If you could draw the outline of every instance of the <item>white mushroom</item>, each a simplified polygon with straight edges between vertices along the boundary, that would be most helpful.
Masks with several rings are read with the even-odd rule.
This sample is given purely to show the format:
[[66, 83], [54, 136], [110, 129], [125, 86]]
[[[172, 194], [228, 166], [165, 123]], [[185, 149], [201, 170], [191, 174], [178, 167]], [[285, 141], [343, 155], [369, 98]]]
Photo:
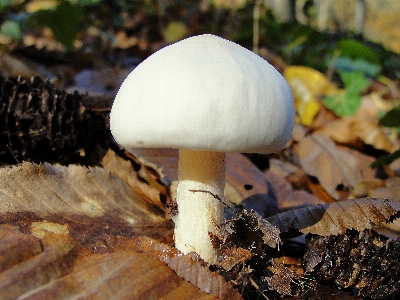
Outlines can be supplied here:
[[261, 153], [265, 154], [281, 150], [290, 139], [294, 123], [294, 109], [291, 91], [285, 79], [268, 63], [258, 55], [232, 42], [209, 34], [188, 38], [164, 48], [153, 54], [132, 71], [122, 85], [117, 95], [111, 111], [110, 120], [111, 131], [116, 141], [125, 147], [172, 148], [180, 149], [179, 154], [177, 202], [178, 214], [173, 219], [175, 226], [175, 246], [185, 253], [196, 252], [207, 262], [211, 264], [217, 262], [217, 253], [210, 241], [209, 232], [215, 233], [216, 224], [223, 222], [223, 201], [225, 173], [225, 152]]

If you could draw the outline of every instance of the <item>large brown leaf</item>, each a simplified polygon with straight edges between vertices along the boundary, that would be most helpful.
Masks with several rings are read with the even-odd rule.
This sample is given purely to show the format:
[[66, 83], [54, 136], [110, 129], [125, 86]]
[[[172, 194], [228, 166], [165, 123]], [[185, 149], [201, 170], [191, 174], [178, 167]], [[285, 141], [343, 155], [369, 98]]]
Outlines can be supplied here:
[[314, 134], [305, 138], [299, 142], [294, 149], [299, 159], [301, 165], [306, 173], [317, 178], [322, 186], [331, 197], [335, 199], [339, 199], [339, 194], [336, 189], [340, 184], [349, 189], [355, 186], [361, 178], [360, 170], [357, 159], [348, 151], [338, 148], [333, 141], [319, 134]]
[[[19, 166], [0, 169], [0, 188], [1, 222], [18, 225], [0, 225], [0, 299], [68, 299], [78, 297], [82, 299], [215, 299], [216, 296], [222, 299], [241, 299], [240, 294], [218, 274], [210, 271], [199, 262], [192, 260], [166, 244], [160, 244], [160, 240], [172, 243], [172, 223], [165, 218], [165, 212], [152, 202], [146, 190], [137, 191], [105, 169], [99, 167], [89, 168], [73, 165], [67, 167], [44, 164], [23, 163]], [[150, 242], [140, 248], [140, 240], [137, 236], [149, 235], [157, 239], [143, 239]], [[128, 249], [117, 245], [129, 244]]]
[[[262, 173], [252, 162], [243, 155], [238, 153], [228, 153], [226, 159], [226, 178], [225, 199], [231, 203], [240, 204], [243, 200], [256, 195], [264, 195], [268, 194], [268, 188]], [[148, 164], [150, 163], [153, 167], [157, 166], [160, 170], [161, 174], [166, 177], [169, 182], [177, 180], [178, 176], [178, 150], [174, 149], [130, 149], [134, 154]]]
[[187, 281], [192, 283], [200, 289], [221, 299], [227, 299], [231, 300], [242, 299], [242, 298], [238, 291], [232, 287], [232, 285], [226, 282], [224, 278], [217, 273], [211, 271], [199, 261], [191, 259], [188, 255], [184, 255], [176, 249], [163, 244], [146, 237], [139, 237], [134, 243], [133, 245], [128, 243], [126, 246], [139, 252], [143, 252], [150, 256], [163, 262], [173, 269], [176, 273]]
[[[0, 274], [0, 298], [4, 300], [13, 299], [135, 299], [217, 299], [212, 295], [206, 294], [190, 283], [181, 278], [170, 268], [158, 259], [133, 251], [131, 247], [125, 250], [114, 248], [112, 252], [104, 254], [91, 254], [86, 251], [68, 234], [55, 234], [47, 233], [44, 238], [39, 240], [31, 235], [20, 232], [16, 226], [0, 225], [0, 252], [11, 260], [7, 262]], [[10, 248], [9, 243], [15, 246]]]
[[308, 233], [317, 234], [323, 236], [335, 235], [343, 233], [348, 229], [354, 229], [360, 231], [371, 228], [374, 225], [379, 225], [383, 222], [389, 221], [391, 217], [400, 211], [400, 201], [390, 201], [381, 199], [361, 198], [359, 199], [349, 200], [327, 204], [321, 204], [313, 206], [307, 206], [287, 211], [266, 219], [272, 224], [279, 228], [283, 232], [287, 232], [291, 229], [297, 229], [304, 233]]
[[285, 209], [291, 207], [296, 207], [304, 205], [319, 204], [324, 202], [314, 195], [307, 192], [303, 190], [295, 190], [292, 186], [286, 179], [287, 176], [292, 175], [298, 172], [297, 168], [288, 163], [284, 163], [275, 159], [270, 159], [270, 166], [269, 170], [264, 172], [264, 176], [270, 185], [269, 187], [276, 199], [280, 209]]
[[100, 222], [121, 223], [131, 226], [165, 222], [164, 211], [149, 203], [144, 197], [133, 190], [119, 179], [100, 167], [85, 167], [72, 165], [68, 167], [51, 165], [46, 163], [38, 165], [33, 163], [23, 163], [22, 165], [9, 168], [0, 168], [0, 204], [2, 220], [18, 221], [22, 215], [33, 216], [37, 219], [60, 223], [93, 223]]
[[[145, 196], [148, 201], [164, 210], [164, 205], [168, 196], [167, 188], [165, 184], [162, 183], [161, 175], [156, 166], [147, 165], [131, 154], [127, 151], [123, 151], [118, 155], [113, 150], [108, 150], [101, 162], [103, 167], [110, 171], [113, 174], [126, 183], [134, 190], [138, 193]], [[161, 198], [165, 201], [163, 204]]]

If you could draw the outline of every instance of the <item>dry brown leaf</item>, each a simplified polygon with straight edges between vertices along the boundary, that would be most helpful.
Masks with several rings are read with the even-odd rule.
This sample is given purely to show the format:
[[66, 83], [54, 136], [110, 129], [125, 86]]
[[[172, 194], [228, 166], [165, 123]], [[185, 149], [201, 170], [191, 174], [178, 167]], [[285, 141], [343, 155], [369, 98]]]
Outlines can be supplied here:
[[109, 149], [101, 162], [102, 166], [108, 170], [130, 186], [134, 190], [138, 193], [145, 195], [148, 200], [153, 204], [157, 206], [161, 209], [164, 209], [168, 195], [166, 186], [161, 182], [162, 180], [161, 176], [156, 169], [139, 161], [136, 157], [125, 151], [121, 151], [120, 155], [117, 155], [113, 150]]
[[354, 116], [350, 117], [337, 119], [327, 123], [315, 132], [331, 138], [336, 142], [359, 148], [363, 147], [363, 145], [371, 145], [376, 149], [383, 150], [387, 152], [391, 152], [399, 146], [397, 141], [390, 136], [390, 131], [380, 126], [378, 122], [381, 111], [386, 111], [390, 110], [390, 107], [385, 107], [383, 103], [385, 101], [376, 95], [370, 94], [362, 98], [361, 105]]
[[23, 234], [16, 226], [6, 225], [0, 225], [0, 252], [4, 258], [9, 258], [0, 274], [0, 297], [5, 300], [12, 299], [117, 299], [204, 299], [217, 299], [201, 291], [196, 287], [182, 279], [171, 269], [163, 263], [144, 254], [132, 251], [132, 248], [105, 254], [91, 254], [84, 249], [68, 234], [53, 234], [47, 233], [43, 239], [38, 239], [28, 234]]
[[366, 118], [351, 117], [353, 118], [345, 118], [339, 119], [327, 124], [325, 127], [317, 131], [320, 134], [331, 138], [336, 142], [355, 146], [359, 146], [360, 142], [372, 146], [376, 149], [383, 150], [387, 152], [393, 152], [394, 144], [388, 137], [388, 136], [381, 126], [376, 121], [372, 121]]
[[[214, 247], [223, 258], [225, 256], [224, 253], [230, 247], [242, 248], [251, 252], [251, 254], [257, 256], [262, 259], [265, 259], [268, 255], [265, 249], [270, 248], [275, 248], [279, 249], [281, 242], [279, 229], [260, 216], [256, 211], [252, 210], [249, 212], [244, 208], [241, 213], [234, 219], [228, 220], [224, 223], [219, 225], [219, 232], [215, 235], [211, 234], [210, 236], [212, 239]], [[215, 246], [214, 241], [218, 241]]]
[[31, 221], [44, 220], [61, 224], [65, 223], [78, 225], [83, 224], [106, 223], [115, 224], [119, 223], [128, 226], [137, 226], [141, 227], [165, 222], [164, 211], [153, 205], [142, 195], [133, 190], [119, 179], [106, 170], [99, 167], [89, 168], [73, 165], [67, 167], [51, 165], [46, 163], [38, 165], [31, 163], [23, 163], [23, 165], [0, 169], [0, 209], [2, 222], [17, 222], [28, 216]]
[[389, 139], [387, 132], [385, 132], [383, 127], [378, 124], [377, 122], [369, 121], [365, 119], [355, 119], [350, 125], [350, 129], [355, 133], [358, 139], [362, 140], [365, 144], [373, 146], [376, 149], [383, 150], [387, 152], [392, 152], [395, 148], [395, 143]]
[[[375, 189], [371, 190], [370, 191], [370, 197], [377, 197], [387, 199], [400, 199], [400, 178], [398, 177], [393, 177], [385, 180], [384, 184], [385, 186], [376, 187]], [[382, 225], [386, 227], [395, 232], [400, 233], [400, 218], [396, 218], [392, 223], [383, 223]]]
[[31, 76], [31, 75], [39, 72], [38, 70], [37, 72], [38, 66], [32, 60], [28, 63], [26, 63], [23, 59], [19, 58], [16, 58], [10, 55], [4, 51], [2, 51], [2, 53], [0, 57], [0, 69], [2, 70], [2, 74], [6, 76]]
[[400, 178], [398, 177], [394, 177], [392, 178], [388, 178], [385, 182], [384, 186], [380, 186], [371, 191], [370, 197], [376, 197], [390, 199], [400, 199]]
[[240, 197], [240, 201], [239, 200], [239, 196], [237, 201], [231, 200], [230, 201], [236, 204], [240, 204], [241, 201], [250, 197], [254, 195], [264, 195], [268, 194], [268, 187], [264, 177], [261, 171], [247, 158], [243, 155], [238, 153], [228, 153], [226, 161], [226, 184], [234, 188]]
[[220, 299], [242, 299], [242, 298], [238, 291], [232, 287], [232, 285], [224, 280], [222, 276], [217, 273], [210, 271], [207, 267], [203, 266], [201, 262], [191, 259], [188, 255], [184, 255], [176, 249], [146, 237], [141, 237], [132, 245], [125, 245], [125, 247], [133, 247], [136, 251], [145, 253], [150, 256], [164, 262], [176, 272], [180, 276], [200, 289], [205, 292], [211, 294]]
[[279, 228], [283, 232], [287, 232], [291, 229], [297, 229], [304, 233], [308, 233], [317, 234], [323, 236], [335, 235], [343, 233], [348, 229], [354, 229], [358, 231], [362, 231], [366, 229], [370, 229], [373, 225], [379, 225], [383, 222], [387, 221], [400, 210], [400, 201], [396, 200], [390, 201], [382, 199], [361, 198], [359, 199], [349, 200], [327, 204], [321, 204], [313, 206], [307, 206], [287, 211], [266, 219], [272, 224]]
[[[72, 268], [72, 264], [76, 253], [74, 252], [75, 246], [71, 237], [72, 236], [60, 235], [50, 237], [51, 241], [45, 241], [43, 245], [47, 245], [44, 249], [27, 260], [21, 261], [9, 268], [0, 274], [0, 298], [5, 300], [10, 299], [15, 299], [19, 296], [37, 288], [70, 272]], [[9, 235], [10, 239], [19, 238], [14, 235]]]
[[267, 268], [269, 273], [272, 275], [268, 276], [265, 276], [265, 281], [269, 284], [269, 289], [277, 291], [280, 295], [292, 296], [292, 290], [291, 285], [292, 283], [302, 279], [300, 274], [289, 269], [275, 260], [271, 260], [271, 265]]
[[19, 263], [32, 257], [42, 252], [42, 246], [39, 240], [33, 236], [27, 235], [20, 232], [16, 226], [15, 226], [5, 224], [0, 226], [0, 272], [3, 272], [8, 269], [14, 265]]
[[314, 134], [305, 138], [293, 148], [296, 154], [297, 154], [301, 165], [306, 173], [317, 178], [322, 186], [332, 198], [339, 199], [339, 193], [337, 192], [337, 188], [340, 184], [349, 189], [355, 186], [361, 178], [361, 175], [357, 159], [348, 151], [338, 148], [333, 141], [319, 134]]
[[328, 109], [324, 106], [322, 106], [312, 125], [311, 125], [313, 129], [318, 129], [333, 121], [338, 119], [338, 116], [334, 114], [331, 110]]
[[136, 148], [134, 149], [129, 149], [129, 151], [145, 164], [149, 162], [159, 167], [162, 177], [168, 178], [168, 181], [171, 182], [178, 179], [178, 162], [179, 150], [175, 149], [165, 148]]
[[348, 197], [348, 199], [353, 199], [365, 197], [378, 198], [394, 199], [396, 198], [388, 197], [379, 197], [381, 196], [376, 197], [372, 196], [372, 194], [375, 189], [385, 187], [385, 183], [382, 179], [369, 179], [360, 181], [354, 188], [351, 192]]
[[247, 261], [251, 259], [253, 255], [249, 250], [243, 248], [237, 247], [232, 247], [225, 250], [224, 250], [222, 254], [224, 258], [222, 261], [218, 261], [215, 266], [217, 266], [224, 269], [225, 271], [229, 271], [233, 269], [235, 266], [240, 265]]
[[343, 144], [348, 144], [353, 145], [357, 143], [357, 134], [350, 129], [350, 125], [353, 121], [353, 118], [348, 118], [344, 117], [339, 119], [334, 120], [326, 124], [320, 129], [316, 132], [327, 137], [332, 139], [336, 142]]
[[311, 205], [323, 203], [323, 201], [314, 195], [307, 192], [303, 190], [294, 190], [291, 184], [284, 178], [297, 171], [296, 167], [290, 164], [279, 161], [275, 159], [270, 159], [270, 169], [264, 172], [264, 176], [270, 185], [270, 189], [274, 195], [280, 208], [285, 208], [297, 206], [307, 205]]
[[[262, 173], [254, 164], [242, 154], [236, 153], [228, 153], [226, 160], [226, 183], [225, 196], [226, 200], [232, 203], [239, 204], [245, 199], [257, 194], [258, 195], [264, 195], [268, 193], [268, 188]], [[152, 163], [160, 168], [162, 176], [167, 177], [169, 181], [176, 181], [178, 177], [178, 150], [174, 149], [131, 149], [130, 151], [139, 159], [144, 159], [144, 161]]]
[[150, 234], [162, 240], [172, 243], [171, 225], [164, 217], [164, 211], [150, 203], [143, 191], [137, 192], [106, 170], [98, 167], [90, 168], [73, 165], [67, 167], [44, 164], [23, 163], [19, 166], [0, 169], [0, 191], [1, 221], [20, 225], [26, 234], [21, 233], [16, 226], [0, 225], [0, 248], [1, 258], [7, 259], [0, 273], [0, 299], [46, 299], [54, 296], [68, 298], [80, 297], [84, 299], [125, 299], [129, 298], [138, 299], [160, 298], [169, 299], [215, 299], [213, 295], [208, 295], [180, 277], [164, 263], [170, 264], [172, 269], [205, 292], [227, 299], [241, 299], [240, 294], [219, 275], [202, 266], [200, 262], [192, 261], [187, 257], [183, 259], [177, 250], [166, 246], [157, 254], [167, 260], [166, 247], [172, 253], [177, 251], [178, 255], [168, 257], [168, 261], [161, 262], [150, 257], [155, 245], [161, 245], [155, 240], [146, 246], [147, 255], [133, 252], [131, 247], [127, 249], [119, 249], [117, 245], [129, 240], [131, 244], [138, 244], [138, 240], [130, 236]]

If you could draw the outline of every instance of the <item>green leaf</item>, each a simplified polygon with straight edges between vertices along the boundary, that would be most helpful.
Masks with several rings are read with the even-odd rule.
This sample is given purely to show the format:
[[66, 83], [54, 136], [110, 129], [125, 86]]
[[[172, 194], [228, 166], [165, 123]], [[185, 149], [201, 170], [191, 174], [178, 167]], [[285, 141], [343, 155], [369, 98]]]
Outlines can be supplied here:
[[338, 42], [338, 47], [337, 47], [340, 52], [342, 57], [348, 57], [354, 59], [360, 59], [364, 60], [373, 64], [379, 65], [380, 63], [378, 55], [372, 50], [367, 46], [360, 42], [352, 39], [348, 39], [346, 40], [342, 40]]
[[372, 168], [376, 168], [382, 166], [388, 165], [390, 164], [397, 159], [400, 158], [400, 149], [388, 155], [381, 157], [376, 160], [370, 165]]
[[348, 57], [340, 57], [335, 60], [334, 65], [335, 69], [339, 71], [353, 72], [358, 71], [364, 73], [366, 76], [371, 77], [376, 77], [381, 70], [381, 68], [379, 65], [373, 64], [365, 60], [361, 59], [352, 59]]
[[2, 34], [10, 38], [15, 41], [20, 40], [22, 35], [20, 25], [19, 23], [15, 21], [8, 20], [3, 23], [2, 24], [0, 30], [1, 34]]
[[13, 1], [11, 0], [0, 0], [0, 11], [9, 6], [11, 6]]
[[79, 30], [78, 26], [79, 22], [83, 17], [82, 9], [79, 4], [73, 4], [67, 1], [63, 1], [53, 10], [42, 10], [32, 15], [32, 19], [42, 26], [46, 26], [50, 28], [58, 41], [61, 43], [69, 50], [73, 48], [73, 42]]
[[79, 4], [83, 6], [91, 6], [96, 5], [100, 3], [100, 0], [79, 0]]
[[340, 77], [344, 84], [347, 93], [355, 95], [358, 95], [370, 85], [371, 81], [371, 79], [366, 78], [366, 77], [363, 72], [357, 71], [355, 72], [339, 72]]
[[362, 72], [339, 72], [340, 77], [343, 82], [345, 86], [345, 92], [335, 95], [326, 97], [323, 101], [324, 105], [329, 109], [339, 116], [344, 117], [349, 117], [354, 115], [361, 104], [361, 93], [364, 89], [368, 87], [371, 81], [370, 79], [366, 78]]
[[398, 107], [395, 107], [384, 115], [379, 121], [379, 124], [383, 126], [390, 127], [400, 127], [400, 106], [396, 106]]
[[323, 102], [326, 107], [331, 110], [337, 115], [343, 117], [349, 117], [354, 115], [359, 107], [361, 103], [361, 97], [357, 95], [353, 95], [346, 92], [331, 96], [325, 98]]

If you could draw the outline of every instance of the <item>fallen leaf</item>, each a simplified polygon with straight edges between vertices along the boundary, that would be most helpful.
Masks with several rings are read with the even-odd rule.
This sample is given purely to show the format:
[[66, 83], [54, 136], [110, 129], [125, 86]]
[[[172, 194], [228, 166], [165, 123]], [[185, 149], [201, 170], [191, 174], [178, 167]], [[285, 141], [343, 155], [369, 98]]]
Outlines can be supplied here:
[[386, 199], [400, 199], [400, 178], [398, 177], [392, 177], [387, 179], [386, 179], [383, 185], [377, 186], [373, 189], [371, 189], [369, 197], [376, 197]]
[[0, 272], [3, 272], [13, 266], [38, 254], [42, 252], [42, 246], [40, 240], [32, 236], [24, 234], [20, 232], [17, 226], [2, 224], [0, 227]]
[[36, 70], [37, 66], [35, 63], [30, 64], [19, 58], [18, 59], [3, 51], [1, 54], [0, 59], [0, 67], [2, 71], [3, 76], [28, 76], [37, 72]]
[[[118, 178], [102, 168], [98, 167], [89, 168], [73, 165], [67, 167], [44, 164], [23, 163], [19, 166], [0, 168], [0, 201], [2, 222], [9, 222], [21, 226], [0, 225], [0, 247], [1, 259], [8, 259], [3, 265], [0, 274], [0, 299], [31, 299], [57, 297], [73, 298], [77, 296], [89, 298], [125, 299], [130, 296], [135, 299], [166, 298], [190, 299], [193, 297], [201, 299], [215, 299], [215, 296], [205, 294], [198, 289], [216, 295], [222, 299], [241, 299], [240, 294], [219, 275], [202, 266], [200, 262], [192, 261], [187, 256], [183, 259], [177, 250], [155, 240], [147, 238], [146, 255], [132, 251], [133, 247], [121, 250], [118, 245], [128, 242], [138, 247], [139, 241], [133, 235], [151, 235], [172, 244], [171, 223], [165, 219], [163, 210], [152, 204], [142, 192], [138, 193]], [[198, 288], [179, 277], [173, 270], [197, 286]], [[152, 251], [160, 256], [156, 259], [150, 258]], [[172, 255], [167, 258], [167, 249]], [[172, 270], [163, 263], [169, 264]], [[21, 227], [25, 233], [20, 232]], [[168, 260], [162, 261], [161, 257]]]
[[224, 7], [232, 9], [239, 9], [246, 5], [246, 1], [244, 0], [211, 0], [212, 4], [218, 7]]
[[395, 199], [397, 198], [389, 197], [376, 197], [372, 196], [373, 190], [378, 189], [386, 186], [384, 181], [380, 179], [374, 179], [376, 178], [372, 179], [369, 179], [363, 180], [357, 183], [357, 184], [354, 188], [350, 193], [348, 197], [348, 199], [353, 199], [365, 197], [377, 198], [390, 199]]
[[149, 202], [143, 193], [139, 193], [103, 168], [97, 167], [86, 167], [71, 165], [67, 167], [61, 166], [53, 166], [46, 163], [38, 165], [31, 163], [24, 163], [19, 166], [0, 168], [0, 197], [1, 219], [5, 222], [24, 222], [24, 218], [29, 218], [31, 222], [44, 220], [60, 224], [67, 224], [71, 226], [90, 226], [90, 224], [115, 224], [118, 228], [119, 224], [124, 224], [133, 232], [142, 232], [156, 224], [164, 226], [166, 221], [163, 210]]
[[358, 148], [362, 148], [361, 142], [367, 145], [370, 145], [377, 149], [383, 150], [390, 153], [394, 147], [394, 143], [389, 139], [387, 134], [379, 124], [375, 121], [373, 121], [368, 118], [362, 118], [357, 116], [355, 117], [338, 119], [325, 125], [324, 127], [316, 131], [319, 134], [332, 138], [335, 142], [357, 147]]
[[58, 2], [53, 0], [38, 0], [40, 1], [31, 2], [27, 3], [25, 7], [27, 13], [32, 13], [36, 12], [40, 10], [47, 10], [56, 8], [58, 4]]
[[266, 255], [265, 250], [265, 245], [271, 248], [279, 248], [281, 242], [279, 229], [263, 218], [259, 214], [253, 210], [249, 212], [244, 209], [235, 219], [229, 220], [224, 223], [219, 225], [220, 231], [220, 236], [223, 237], [223, 243], [227, 245], [232, 245], [248, 250], [262, 258]]
[[230, 271], [231, 270], [236, 266], [245, 262], [252, 258], [253, 254], [248, 250], [243, 248], [237, 247], [231, 247], [221, 251], [221, 254], [224, 259], [222, 261], [218, 261], [216, 264], [217, 267], [221, 267], [222, 268], [226, 271]]
[[[188, 255], [184, 255], [175, 248], [173, 248], [146, 237], [140, 237], [132, 246], [136, 251], [145, 253], [150, 256], [164, 262], [180, 276], [197, 287], [201, 290], [211, 294], [220, 299], [242, 299], [242, 298], [238, 291], [233, 288], [231, 284], [226, 282], [220, 274], [210, 271], [207, 267], [203, 266], [201, 262], [191, 259]], [[124, 247], [131, 247], [129, 243]]]
[[379, 121], [379, 117], [383, 111], [387, 111], [392, 106], [377, 93], [372, 93], [362, 97], [361, 105], [353, 117], [345, 117], [327, 122], [318, 128], [317, 132], [323, 135], [331, 137], [335, 141], [339, 143], [348, 145], [355, 148], [362, 149], [366, 145], [370, 145], [377, 149], [389, 152], [399, 148], [399, 143], [397, 139], [397, 134], [393, 135], [392, 130], [380, 126]]
[[75, 245], [71, 237], [64, 235], [58, 235], [56, 236], [52, 236], [52, 241], [46, 241], [48, 246], [31, 258], [23, 261], [6, 270], [0, 274], [0, 298], [5, 300], [8, 299], [15, 299], [19, 296], [24, 294], [49, 282], [67, 274], [71, 271], [75, 253], [74, 254]]
[[[250, 160], [243, 155], [238, 153], [227, 153], [226, 160], [225, 199], [227, 201], [239, 205], [243, 200], [255, 195], [264, 195], [268, 194], [268, 188], [262, 173]], [[131, 152], [140, 160], [145, 164], [150, 162], [153, 166], [157, 166], [161, 177], [164, 182], [172, 182], [177, 180], [178, 176], [178, 150], [174, 149], [130, 149]], [[174, 198], [174, 190], [176, 185], [171, 187], [171, 197]]]
[[94, 254], [86, 251], [80, 247], [79, 243], [68, 234], [48, 234], [41, 240], [19, 231], [18, 226], [0, 225], [0, 251], [4, 258], [11, 258], [5, 263], [6, 269], [0, 271], [0, 297], [5, 300], [12, 299], [71, 299], [75, 298], [94, 299], [171, 299], [217, 299], [212, 295], [207, 294], [180, 277], [164, 263], [145, 254], [136, 252], [131, 249], [122, 250], [115, 247], [111, 253], [103, 254]]
[[167, 191], [167, 187], [162, 182], [161, 174], [159, 174], [157, 169], [147, 164], [147, 165], [126, 151], [120, 151], [118, 156], [113, 150], [109, 149], [101, 161], [102, 166], [127, 184], [138, 193], [146, 196], [147, 200], [161, 209], [165, 209], [165, 204], [169, 196]]
[[[310, 176], [306, 173], [300, 168], [285, 178], [288, 183], [292, 186], [295, 191], [300, 190], [298, 191], [303, 191], [312, 195], [311, 200], [317, 198], [319, 202], [314, 204], [323, 203], [329, 203], [337, 201], [331, 197], [324, 189], [319, 182], [315, 177]], [[347, 194], [343, 191], [339, 191], [340, 198], [344, 198], [343, 196]], [[310, 203], [303, 203], [306, 204], [312, 204]]]
[[243, 155], [238, 153], [228, 153], [226, 160], [226, 184], [231, 187], [237, 192], [239, 197], [235, 199], [232, 197], [228, 197], [228, 201], [237, 205], [238, 205], [245, 199], [249, 198], [254, 195], [264, 195], [268, 194], [268, 187], [262, 172], [247, 158]]
[[[271, 276], [265, 276], [265, 280], [268, 284], [270, 290], [276, 290], [279, 294], [287, 296], [292, 296], [292, 289], [291, 284], [295, 282], [300, 286], [303, 280], [300, 274], [297, 273], [284, 266], [285, 265], [279, 263], [275, 260], [272, 260], [270, 265], [267, 269]], [[312, 284], [310, 281], [309, 285], [312, 286]]]
[[270, 169], [264, 172], [264, 176], [268, 182], [271, 191], [275, 197], [277, 201], [278, 205], [281, 209], [290, 207], [323, 203], [323, 201], [314, 195], [303, 190], [294, 189], [290, 183], [286, 179], [289, 175], [294, 173], [298, 170], [294, 165], [280, 161], [275, 159], [270, 159]]
[[135, 36], [128, 36], [126, 32], [123, 30], [119, 30], [115, 35], [114, 42], [113, 40], [113, 45], [115, 48], [128, 49], [137, 45], [138, 43], [138, 38]]
[[299, 122], [305, 125], [311, 125], [316, 115], [320, 109], [320, 104], [318, 100], [325, 95], [337, 94], [337, 90], [336, 86], [328, 81], [324, 75], [316, 70], [307, 67], [299, 66], [288, 66], [284, 72], [284, 76], [291, 87], [294, 96], [295, 106], [299, 118]]
[[279, 228], [281, 232], [287, 232], [291, 229], [297, 229], [305, 234], [309, 233], [324, 236], [335, 235], [344, 233], [348, 229], [354, 229], [361, 232], [366, 229], [370, 229], [374, 225], [378, 226], [383, 222], [389, 221], [391, 217], [400, 211], [400, 201], [396, 200], [391, 201], [382, 199], [361, 198], [359, 199], [349, 200], [326, 204], [321, 204], [313, 206], [306, 206], [286, 211], [276, 215], [267, 219], [270, 223]]
[[296, 145], [295, 144], [294, 150], [298, 157], [301, 165], [306, 173], [317, 178], [322, 186], [332, 198], [339, 199], [339, 194], [336, 190], [340, 184], [349, 189], [353, 187], [360, 181], [361, 177], [357, 159], [348, 151], [338, 148], [333, 141], [319, 134], [314, 134], [305, 138]]
[[174, 21], [172, 21], [164, 28], [163, 33], [164, 38], [166, 42], [170, 44], [178, 41], [184, 38], [188, 33], [188, 29], [186, 24], [182, 22]]

